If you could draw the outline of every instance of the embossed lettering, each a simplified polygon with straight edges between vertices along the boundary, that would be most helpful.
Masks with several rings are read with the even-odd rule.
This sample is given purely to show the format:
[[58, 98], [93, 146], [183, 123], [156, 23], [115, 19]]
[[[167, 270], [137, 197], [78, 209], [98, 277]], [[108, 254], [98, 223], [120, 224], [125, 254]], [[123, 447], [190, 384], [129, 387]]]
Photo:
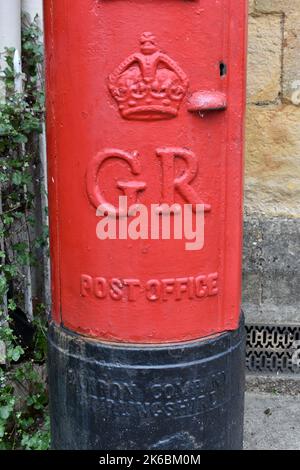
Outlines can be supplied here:
[[203, 276], [197, 276], [195, 280], [195, 285], [196, 287], [195, 292], [197, 297], [205, 297], [207, 294], [207, 286], [206, 281], [207, 277], [202, 275]]
[[[118, 213], [117, 209], [108, 202], [104, 197], [101, 191], [98, 180], [99, 176], [99, 172], [104, 162], [109, 159], [118, 159], [127, 163], [130, 168], [133, 175], [139, 175], [141, 172], [141, 167], [137, 151], [132, 152], [128, 152], [118, 149], [106, 149], [102, 152], [99, 152], [91, 161], [89, 164], [86, 176], [86, 181], [87, 193], [91, 203], [97, 208], [101, 205], [103, 212], [107, 211], [109, 213], [113, 210], [113, 214]], [[119, 181], [117, 183], [117, 187], [121, 188], [134, 204], [137, 200], [137, 194], [145, 188], [145, 183], [139, 182], [125, 182]], [[96, 215], [104, 215], [104, 213], [99, 213]]]
[[[186, 203], [191, 204], [195, 213], [197, 205], [202, 205], [201, 199], [191, 184], [196, 177], [198, 172], [198, 160], [195, 154], [191, 151], [184, 148], [170, 147], [164, 147], [156, 150], [157, 157], [160, 158], [162, 169], [162, 192], [160, 204], [154, 204], [158, 212], [161, 207], [161, 214], [174, 212], [174, 217], [181, 214], [181, 206], [174, 203], [176, 191], [181, 196]], [[90, 162], [87, 170], [86, 179], [86, 183], [87, 193], [90, 201], [97, 210], [97, 216], [103, 216], [107, 213], [116, 216], [128, 216], [128, 206], [133, 207], [138, 201], [138, 194], [146, 190], [147, 186], [146, 182], [133, 180], [129, 181], [116, 180], [116, 189], [122, 190], [124, 198], [121, 195], [122, 204], [119, 208], [112, 205], [104, 196], [101, 190], [99, 179], [100, 171], [105, 161], [111, 159], [118, 159], [126, 163], [130, 168], [132, 175], [137, 176], [141, 175], [142, 169], [137, 150], [131, 152], [118, 149], [107, 149], [98, 153]], [[178, 176], [175, 173], [175, 161], [178, 157], [185, 162], [186, 167], [183, 173]], [[203, 204], [206, 212], [211, 210], [210, 204]], [[154, 239], [158, 238], [155, 234], [157, 227], [152, 230], [154, 234]], [[179, 236], [175, 234], [175, 238], [180, 238]], [[125, 238], [121, 234], [121, 238]]]
[[107, 416], [107, 418], [117, 416], [136, 416], [140, 418], [180, 417], [195, 416], [202, 413], [214, 406], [219, 406], [227, 399], [226, 395], [227, 391], [225, 374], [222, 370], [218, 372], [199, 379], [185, 381], [178, 379], [173, 381], [149, 383], [149, 387], [145, 389], [134, 382], [125, 382], [114, 380], [98, 379], [96, 380], [90, 378], [88, 388], [86, 391], [94, 400], [97, 410], [101, 407], [101, 412]]
[[94, 293], [96, 297], [101, 299], [106, 297], [108, 292], [108, 284], [105, 278], [99, 277], [98, 277], [94, 279], [93, 285], [94, 289]]
[[208, 275], [208, 286], [209, 294], [210, 296], [219, 294], [218, 293], [218, 287], [217, 283], [218, 279], [218, 273], [213, 273]]
[[113, 278], [111, 281], [111, 285], [110, 294], [113, 300], [121, 300], [123, 295], [122, 288], [123, 290], [123, 285], [120, 279]]
[[137, 287], [140, 287], [140, 281], [136, 279], [125, 279], [124, 282], [125, 285], [128, 286], [128, 300], [131, 301], [135, 301], [137, 298]]
[[[161, 203], [165, 203], [171, 205], [174, 203], [175, 195], [176, 190], [183, 198], [187, 202], [195, 207], [195, 205], [201, 203], [199, 196], [191, 185], [192, 182], [198, 174], [198, 160], [196, 156], [192, 151], [183, 148], [169, 147], [161, 148], [156, 151], [158, 157], [161, 159], [163, 172], [162, 193], [162, 199]], [[186, 162], [186, 168], [183, 174], [179, 176], [175, 176], [175, 158], [180, 158]], [[205, 211], [211, 211], [211, 205], [204, 204]]]
[[85, 297], [91, 294], [93, 285], [93, 279], [91, 276], [87, 275], [82, 275], [81, 278], [81, 294], [84, 298]]
[[115, 301], [119, 301], [123, 300], [131, 302], [136, 302], [143, 294], [148, 301], [153, 302], [161, 301], [165, 302], [173, 300], [180, 301], [184, 299], [193, 300], [197, 300], [209, 297], [217, 296], [219, 292], [218, 284], [219, 276], [217, 272], [206, 275], [188, 276], [184, 277], [160, 279], [151, 279], [147, 281], [143, 281], [133, 278], [114, 278], [108, 279], [101, 276], [95, 277], [85, 274], [81, 274], [80, 285], [80, 295], [83, 297], [94, 297], [99, 300], [108, 299]]
[[161, 288], [160, 283], [158, 280], [151, 280], [147, 282], [146, 287], [146, 298], [151, 301], [155, 301], [159, 299], [160, 297]]
[[172, 294], [174, 290], [175, 279], [164, 279], [161, 281], [162, 285], [162, 299], [163, 301], [167, 301], [168, 299], [168, 294]]

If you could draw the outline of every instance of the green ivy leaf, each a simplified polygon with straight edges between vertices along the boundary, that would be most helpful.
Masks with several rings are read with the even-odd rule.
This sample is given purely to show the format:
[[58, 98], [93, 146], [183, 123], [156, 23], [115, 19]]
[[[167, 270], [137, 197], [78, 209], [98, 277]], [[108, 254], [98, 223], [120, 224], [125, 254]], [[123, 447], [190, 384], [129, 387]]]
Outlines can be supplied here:
[[3, 420], [7, 420], [9, 417], [12, 411], [12, 407], [8, 405], [4, 406], [0, 406], [0, 418]]
[[24, 351], [22, 347], [21, 346], [17, 346], [13, 348], [11, 348], [8, 352], [8, 356], [12, 361], [17, 362], [24, 353]]
[[[0, 254], [0, 302], [11, 284], [15, 287], [13, 299], [8, 299], [8, 310], [1, 309], [0, 338], [5, 348], [5, 368], [0, 368], [0, 449], [22, 449], [43, 450], [49, 448], [49, 420], [47, 416], [48, 397], [45, 384], [40, 374], [40, 370], [35, 368], [37, 359], [44, 363], [46, 351], [46, 340], [44, 320], [45, 311], [40, 312], [35, 308], [34, 317], [40, 321], [35, 324], [36, 332], [34, 343], [34, 352], [30, 352], [30, 361], [21, 361], [24, 351], [10, 326], [9, 313], [23, 303], [22, 287], [24, 283], [21, 266], [35, 263], [33, 256], [36, 246], [47, 246], [47, 233], [43, 232], [28, 244], [21, 242], [17, 243], [9, 242], [9, 257], [5, 249]], [[29, 25], [25, 23], [22, 32], [22, 61], [24, 76], [24, 90], [20, 94], [15, 92], [14, 48], [6, 49], [4, 56], [6, 64], [0, 75], [6, 89], [6, 100], [0, 103], [0, 180], [3, 190], [3, 212], [1, 219], [0, 237], [7, 238], [13, 229], [22, 230], [24, 225], [29, 227], [37, 222], [33, 211], [35, 200], [32, 169], [36, 163], [36, 138], [42, 130], [44, 107], [44, 93], [40, 88], [43, 48], [40, 40], [41, 34], [36, 21]], [[18, 381], [24, 385], [24, 397], [21, 408], [15, 409], [16, 400], [20, 401], [14, 385]]]
[[12, 183], [16, 185], [21, 185], [22, 183], [22, 173], [17, 171], [13, 174], [12, 179]]
[[8, 305], [8, 309], [11, 311], [15, 311], [17, 307], [16, 303], [13, 299], [9, 299]]
[[5, 423], [1, 422], [1, 419], [0, 421], [0, 438], [2, 439], [4, 437], [5, 433]]
[[16, 143], [20, 144], [24, 144], [28, 142], [28, 139], [26, 135], [20, 134], [16, 134], [18, 135], [14, 136], [13, 141]]

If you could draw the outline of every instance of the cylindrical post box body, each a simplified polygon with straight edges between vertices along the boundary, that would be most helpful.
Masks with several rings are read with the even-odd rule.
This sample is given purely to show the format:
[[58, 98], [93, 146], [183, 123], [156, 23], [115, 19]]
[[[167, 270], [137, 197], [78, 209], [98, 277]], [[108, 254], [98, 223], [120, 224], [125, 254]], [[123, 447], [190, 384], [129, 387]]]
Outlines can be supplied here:
[[49, 340], [49, 365], [53, 447], [68, 449], [234, 449], [242, 446], [243, 392], [243, 328], [240, 317], [242, 214], [243, 127], [245, 84], [246, 2], [219, 1], [147, 0], [140, 1], [112, 0], [61, 1], [44, 0], [45, 14], [47, 95], [47, 126], [53, 309]]

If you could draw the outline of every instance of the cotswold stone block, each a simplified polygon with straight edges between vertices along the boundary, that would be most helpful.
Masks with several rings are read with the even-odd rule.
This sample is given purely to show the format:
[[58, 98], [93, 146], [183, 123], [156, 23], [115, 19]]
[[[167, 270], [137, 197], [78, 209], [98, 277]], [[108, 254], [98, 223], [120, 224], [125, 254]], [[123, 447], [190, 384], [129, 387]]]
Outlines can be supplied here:
[[287, 14], [285, 21], [284, 45], [283, 68], [283, 98], [290, 101], [296, 106], [300, 106], [300, 98], [299, 100], [300, 92], [300, 4], [298, 1], [298, 9]]
[[300, 216], [300, 210], [299, 206], [300, 196], [300, 108], [290, 105], [264, 107], [256, 106], [249, 106], [247, 116], [247, 133], [246, 144], [247, 148], [246, 161], [245, 196], [245, 204], [247, 213], [257, 212], [274, 215], [285, 215]]
[[292, 11], [298, 8], [299, 8], [299, 0], [255, 0], [255, 8], [257, 12], [263, 13], [286, 12]]
[[248, 3], [249, 13], [250, 13], [254, 12], [255, 8], [255, 0], [247, 0], [250, 2]]
[[249, 16], [249, 36], [248, 59], [248, 100], [253, 103], [275, 101], [279, 96], [281, 89], [281, 64], [282, 38], [281, 15], [263, 15], [259, 16]]
[[[249, 13], [255, 12], [260, 18], [269, 16], [270, 13], [276, 14], [281, 14], [282, 28], [284, 31], [282, 46], [283, 55], [282, 60], [282, 84], [283, 100], [288, 101], [297, 106], [300, 106], [300, 69], [299, 65], [300, 61], [300, 4], [299, 0], [255, 0], [255, 10], [251, 4]], [[266, 35], [272, 34], [268, 29], [265, 32]], [[251, 40], [251, 29], [250, 31], [250, 42]]]

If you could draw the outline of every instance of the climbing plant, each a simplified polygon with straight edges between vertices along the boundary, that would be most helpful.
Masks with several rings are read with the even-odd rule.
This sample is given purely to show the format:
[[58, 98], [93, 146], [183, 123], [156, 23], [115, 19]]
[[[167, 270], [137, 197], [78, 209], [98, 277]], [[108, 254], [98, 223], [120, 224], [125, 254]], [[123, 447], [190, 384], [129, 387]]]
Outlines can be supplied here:
[[[6, 65], [1, 72], [1, 84], [6, 96], [0, 100], [0, 187], [1, 191], [0, 210], [0, 239], [1, 243], [0, 258], [0, 449], [26, 449], [41, 450], [49, 448], [49, 420], [47, 414], [48, 401], [44, 368], [46, 349], [46, 320], [45, 309], [41, 303], [35, 302], [32, 309], [32, 315], [28, 319], [28, 312], [24, 311], [24, 290], [26, 290], [26, 268], [35, 266], [40, 262], [36, 255], [38, 248], [47, 246], [47, 230], [46, 226], [36, 235], [35, 229], [37, 222], [35, 217], [36, 189], [38, 183], [35, 170], [38, 164], [37, 138], [42, 131], [44, 108], [43, 79], [42, 75], [43, 47], [41, 40], [41, 33], [36, 20], [32, 23], [25, 24], [22, 33], [22, 73], [16, 69], [16, 54], [14, 49], [5, 49], [4, 56]], [[21, 318], [21, 326], [16, 329], [17, 318]], [[26, 331], [26, 335], [22, 335], [22, 324]]]

